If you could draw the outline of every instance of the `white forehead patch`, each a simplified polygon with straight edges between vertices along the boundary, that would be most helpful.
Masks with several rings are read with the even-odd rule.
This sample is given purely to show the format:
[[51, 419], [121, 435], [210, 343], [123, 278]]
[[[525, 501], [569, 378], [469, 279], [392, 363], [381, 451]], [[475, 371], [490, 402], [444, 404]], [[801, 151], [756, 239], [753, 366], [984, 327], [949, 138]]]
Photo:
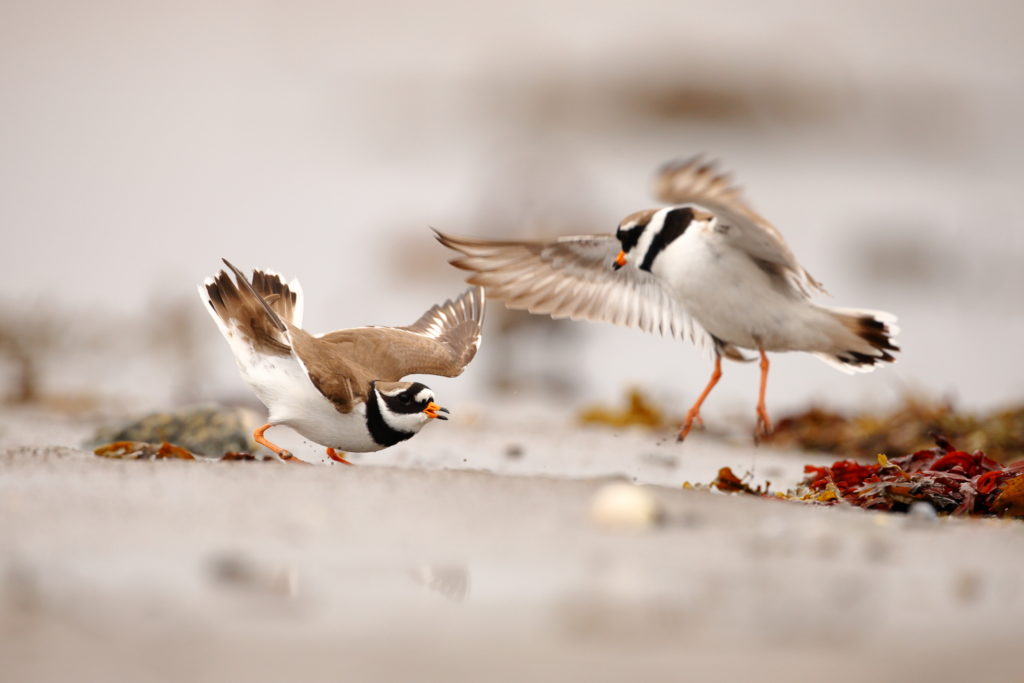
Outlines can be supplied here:
[[415, 402], [421, 402], [426, 401], [432, 397], [432, 393], [429, 389], [425, 388], [415, 396]]
[[632, 259], [638, 259], [636, 266], [640, 263], [650, 247], [652, 241], [663, 225], [664, 221], [664, 210], [661, 210], [654, 214], [641, 233], [636, 245], [632, 251], [633, 255]]

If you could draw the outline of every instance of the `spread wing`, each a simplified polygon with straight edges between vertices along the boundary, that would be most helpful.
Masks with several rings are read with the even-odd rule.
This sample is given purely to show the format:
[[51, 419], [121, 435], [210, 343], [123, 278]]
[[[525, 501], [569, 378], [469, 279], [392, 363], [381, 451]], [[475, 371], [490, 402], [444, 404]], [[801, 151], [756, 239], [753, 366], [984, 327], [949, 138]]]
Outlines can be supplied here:
[[729, 174], [717, 172], [713, 163], [703, 163], [699, 157], [680, 162], [671, 162], [660, 169], [655, 180], [655, 197], [668, 204], [698, 204], [712, 211], [738, 229], [733, 244], [745, 251], [766, 271], [775, 271], [804, 296], [808, 296], [812, 289], [824, 292], [824, 287], [805, 270], [799, 264], [778, 230], [745, 202], [739, 187], [733, 184]]
[[[430, 357], [424, 357], [420, 362], [421, 369], [409, 370], [406, 374], [424, 373], [450, 377], [458, 376], [475, 356], [480, 343], [485, 301], [485, 290], [474, 286], [457, 299], [433, 306], [411, 325], [397, 329], [433, 341]], [[422, 348], [426, 348], [421, 341], [417, 343]]]
[[335, 331], [314, 338], [316, 345], [334, 356], [343, 358], [349, 363], [360, 368], [365, 376], [378, 381], [398, 381], [409, 374], [429, 374], [450, 377], [458, 376], [475, 355], [479, 347], [485, 300], [484, 290], [475, 286], [457, 298], [432, 307], [413, 324], [405, 327], [369, 327]]
[[450, 262], [457, 267], [471, 272], [467, 282], [487, 288], [488, 295], [504, 302], [506, 306], [552, 317], [600, 321], [691, 340], [702, 347], [708, 347], [710, 336], [685, 311], [668, 289], [647, 272], [634, 268], [613, 269], [612, 264], [620, 248], [616, 237], [601, 235], [563, 237], [552, 241], [492, 241], [451, 236], [435, 230], [438, 241], [461, 254]]

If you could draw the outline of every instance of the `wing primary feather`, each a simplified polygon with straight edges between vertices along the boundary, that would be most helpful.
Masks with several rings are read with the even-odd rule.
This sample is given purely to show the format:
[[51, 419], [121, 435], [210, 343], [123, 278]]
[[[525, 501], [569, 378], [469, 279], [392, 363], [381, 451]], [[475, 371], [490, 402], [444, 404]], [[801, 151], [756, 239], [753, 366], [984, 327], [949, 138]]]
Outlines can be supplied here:
[[509, 307], [558, 318], [584, 319], [640, 328], [650, 333], [670, 334], [678, 338], [684, 330], [700, 330], [672, 294], [649, 274], [634, 268], [613, 271], [610, 266], [621, 245], [612, 235], [587, 235], [560, 237], [547, 242], [521, 242], [476, 240], [447, 235], [434, 230], [438, 241], [459, 254], [450, 261], [458, 268], [469, 271], [466, 282], [486, 288], [489, 296], [502, 301]]

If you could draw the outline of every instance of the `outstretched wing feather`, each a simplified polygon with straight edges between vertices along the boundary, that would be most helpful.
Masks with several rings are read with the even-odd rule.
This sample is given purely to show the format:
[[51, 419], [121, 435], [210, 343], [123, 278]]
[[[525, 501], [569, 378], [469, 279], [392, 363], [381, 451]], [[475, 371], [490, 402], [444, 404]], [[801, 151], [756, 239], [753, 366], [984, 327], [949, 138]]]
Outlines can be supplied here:
[[380, 381], [398, 381], [409, 374], [430, 374], [449, 377], [458, 376], [475, 355], [479, 347], [485, 300], [483, 288], [472, 288], [456, 299], [432, 307], [411, 325], [403, 327], [366, 327], [331, 332], [316, 338], [317, 342], [343, 356], [351, 363], [364, 369], [368, 376]]
[[503, 301], [508, 307], [559, 318], [598, 321], [641, 329], [648, 332], [687, 339], [702, 347], [710, 347], [710, 336], [693, 321], [668, 289], [649, 273], [634, 268], [612, 269], [612, 263], [619, 249], [618, 241], [610, 235], [590, 235], [563, 237], [552, 241], [492, 241], [457, 237], [437, 232], [438, 241], [461, 254], [450, 262], [457, 267], [472, 272], [466, 281], [486, 288], [489, 295]]

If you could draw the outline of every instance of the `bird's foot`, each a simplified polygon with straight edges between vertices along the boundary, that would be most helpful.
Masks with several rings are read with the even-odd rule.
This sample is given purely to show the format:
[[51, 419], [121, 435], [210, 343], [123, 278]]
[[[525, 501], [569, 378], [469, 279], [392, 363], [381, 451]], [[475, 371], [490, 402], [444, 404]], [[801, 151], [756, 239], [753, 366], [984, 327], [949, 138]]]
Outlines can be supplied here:
[[700, 395], [687, 413], [682, 427], [678, 435], [677, 440], [681, 442], [687, 437], [695, 421], [703, 428], [703, 421], [700, 416], [699, 412], [703, 403], [721, 377], [721, 355], [716, 354], [714, 369], [708, 383]]
[[304, 465], [304, 462], [294, 456], [287, 450], [271, 442], [265, 438], [264, 434], [272, 425], [268, 423], [255, 430], [253, 434], [254, 440], [258, 443], [264, 446], [270, 450], [280, 459], [284, 462], [293, 461]]
[[701, 428], [703, 428], [704, 424], [698, 410], [694, 409], [691, 409], [686, 416], [683, 424], [677, 437], [677, 441], [681, 442], [684, 441], [695, 423]]
[[341, 463], [346, 465], [353, 466], [353, 463], [344, 458], [344, 454], [338, 452], [334, 449], [330, 447], [326, 447], [326, 452], [327, 456], [333, 461]]
[[756, 441], [757, 441], [770, 435], [773, 430], [772, 422], [764, 405], [760, 405], [757, 409], [757, 422], [754, 436]]
[[769, 368], [769, 361], [764, 348], [759, 348], [761, 376], [758, 401], [756, 406], [757, 418], [757, 423], [754, 436], [756, 443], [761, 439], [770, 435], [773, 429], [771, 420], [766, 410], [765, 397], [767, 385], [767, 380]]

